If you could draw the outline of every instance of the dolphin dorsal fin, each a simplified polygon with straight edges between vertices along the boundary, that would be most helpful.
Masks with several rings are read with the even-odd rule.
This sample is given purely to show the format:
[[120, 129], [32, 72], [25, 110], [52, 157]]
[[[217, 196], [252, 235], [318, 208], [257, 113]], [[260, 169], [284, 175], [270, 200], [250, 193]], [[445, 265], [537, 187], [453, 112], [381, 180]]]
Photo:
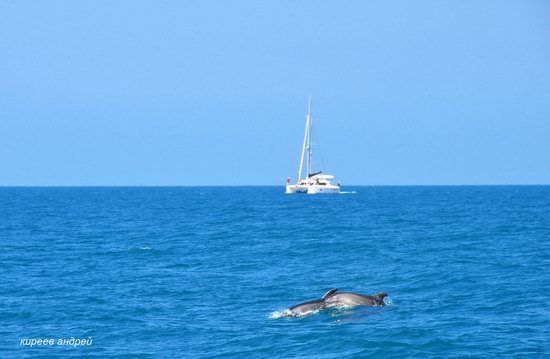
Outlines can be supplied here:
[[324, 294], [321, 299], [323, 299], [323, 300], [327, 298], [327, 297], [331, 295], [338, 290], [337, 288], [333, 288], [331, 289]]

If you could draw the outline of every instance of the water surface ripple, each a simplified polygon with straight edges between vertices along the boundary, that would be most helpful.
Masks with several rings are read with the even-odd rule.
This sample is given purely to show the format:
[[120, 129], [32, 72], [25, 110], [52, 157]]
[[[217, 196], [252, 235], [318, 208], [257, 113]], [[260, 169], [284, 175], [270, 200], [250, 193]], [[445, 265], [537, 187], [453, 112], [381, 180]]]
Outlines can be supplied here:
[[[285, 195], [281, 187], [64, 188], [0, 188], [0, 357], [46, 357], [66, 354], [105, 357], [154, 358], [246, 357], [251, 358], [290, 357], [326, 358], [337, 357], [550, 357], [550, 186], [468, 186], [464, 187], [349, 187], [355, 193], [332, 196]], [[301, 318], [277, 318], [274, 314], [293, 304], [318, 297], [331, 287], [365, 293], [388, 292], [393, 303], [390, 307], [329, 310]], [[94, 338], [90, 347], [28, 347], [19, 345], [22, 338], [71, 338]]]

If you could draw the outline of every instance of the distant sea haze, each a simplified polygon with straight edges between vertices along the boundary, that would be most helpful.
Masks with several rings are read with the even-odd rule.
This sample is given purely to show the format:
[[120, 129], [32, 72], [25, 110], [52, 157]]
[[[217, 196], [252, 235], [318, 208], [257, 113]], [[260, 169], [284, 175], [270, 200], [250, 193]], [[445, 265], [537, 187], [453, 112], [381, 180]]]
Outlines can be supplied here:
[[[0, 260], [1, 266], [0, 356], [5, 358], [61, 355], [111, 357], [238, 357], [255, 358], [278, 357], [535, 357], [550, 357], [550, 270], [550, 186], [344, 186], [342, 195], [284, 195], [284, 183], [277, 187], [120, 187], [0, 188]], [[330, 309], [295, 319], [276, 315], [293, 304], [319, 298], [333, 286], [347, 292], [389, 293], [389, 307]], [[56, 344], [27, 345], [31, 339], [54, 339]], [[90, 345], [68, 345], [70, 337], [90, 340]]]

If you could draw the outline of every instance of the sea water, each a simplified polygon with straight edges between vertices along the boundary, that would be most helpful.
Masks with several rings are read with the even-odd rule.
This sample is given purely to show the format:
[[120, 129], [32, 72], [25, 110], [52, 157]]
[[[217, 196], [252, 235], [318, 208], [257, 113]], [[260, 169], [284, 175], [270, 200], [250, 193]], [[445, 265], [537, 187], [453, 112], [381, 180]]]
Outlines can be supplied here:
[[[308, 358], [359, 357], [550, 357], [550, 186], [444, 186], [440, 187], [345, 187], [349, 193], [338, 195], [285, 195], [282, 187], [0, 188], [0, 358], [62, 356], [157, 358], [241, 357], [246, 358], [298, 357]], [[320, 297], [331, 287], [367, 294], [388, 292], [388, 306], [330, 309], [291, 319], [280, 314], [291, 305]], [[37, 343], [37, 339], [47, 339], [46, 345]], [[77, 345], [75, 339], [87, 339]]]

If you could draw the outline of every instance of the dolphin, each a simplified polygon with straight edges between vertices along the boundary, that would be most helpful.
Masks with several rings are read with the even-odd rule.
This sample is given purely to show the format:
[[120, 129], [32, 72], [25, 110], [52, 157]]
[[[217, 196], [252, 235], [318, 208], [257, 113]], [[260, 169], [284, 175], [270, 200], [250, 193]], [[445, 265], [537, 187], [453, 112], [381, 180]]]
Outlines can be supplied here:
[[360, 305], [365, 306], [384, 306], [385, 304], [383, 300], [387, 295], [386, 293], [380, 293], [372, 295], [366, 295], [350, 292], [342, 292], [336, 293], [338, 289], [337, 288], [333, 288], [328, 291], [319, 299], [313, 300], [298, 304], [288, 308], [288, 316], [294, 316], [306, 314], [306, 313], [319, 310], [330, 307], [341, 306], [356, 306]]

